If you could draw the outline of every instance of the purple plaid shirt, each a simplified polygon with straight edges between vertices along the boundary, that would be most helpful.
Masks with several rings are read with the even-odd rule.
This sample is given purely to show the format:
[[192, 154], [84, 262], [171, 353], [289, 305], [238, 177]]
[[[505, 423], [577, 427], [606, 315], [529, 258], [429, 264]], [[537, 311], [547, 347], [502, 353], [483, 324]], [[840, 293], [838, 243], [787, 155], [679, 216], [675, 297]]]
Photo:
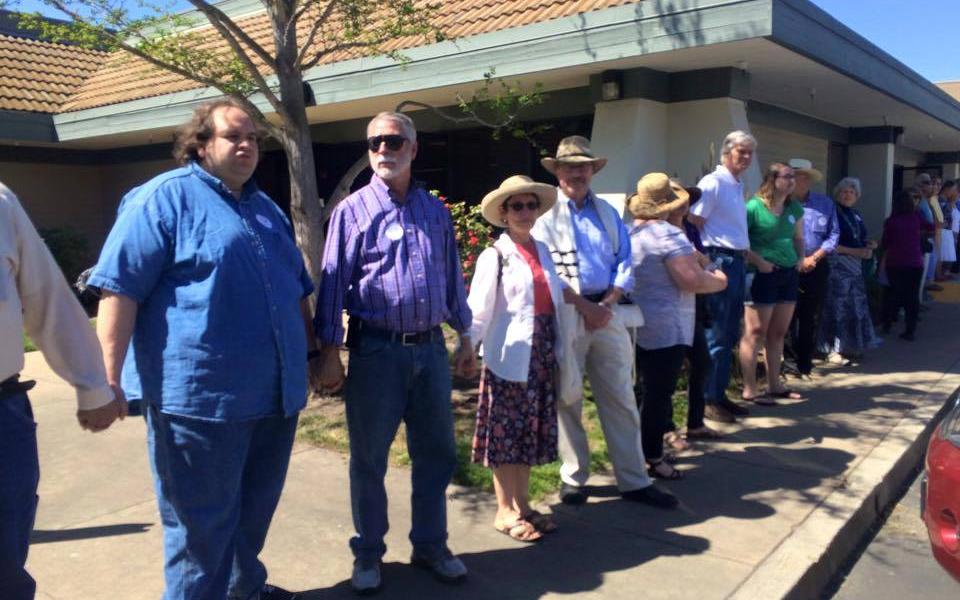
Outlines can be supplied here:
[[342, 309], [376, 327], [397, 332], [424, 332], [446, 320], [458, 333], [468, 330], [473, 318], [467, 304], [458, 251], [448, 210], [442, 203], [419, 186], [412, 185], [404, 202], [395, 202], [382, 179], [373, 174], [370, 183], [342, 201], [331, 214], [323, 262], [323, 271], [314, 323], [315, 330], [322, 343], [339, 345], [343, 340]]

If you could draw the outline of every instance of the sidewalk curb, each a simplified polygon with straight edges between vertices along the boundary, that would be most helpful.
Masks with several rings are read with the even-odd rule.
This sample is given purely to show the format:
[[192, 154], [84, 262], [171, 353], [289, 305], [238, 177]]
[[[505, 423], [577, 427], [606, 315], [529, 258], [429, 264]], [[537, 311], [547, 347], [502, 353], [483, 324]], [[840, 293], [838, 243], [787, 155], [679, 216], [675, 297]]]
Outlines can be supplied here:
[[834, 577], [859, 547], [864, 536], [896, 498], [897, 493], [922, 463], [930, 435], [943, 414], [960, 392], [960, 363], [955, 363], [917, 403], [917, 407], [905, 415], [833, 491], [824, 498], [804, 521], [767, 556], [728, 598], [732, 600], [748, 600], [782, 598], [790, 600], [820, 598]]

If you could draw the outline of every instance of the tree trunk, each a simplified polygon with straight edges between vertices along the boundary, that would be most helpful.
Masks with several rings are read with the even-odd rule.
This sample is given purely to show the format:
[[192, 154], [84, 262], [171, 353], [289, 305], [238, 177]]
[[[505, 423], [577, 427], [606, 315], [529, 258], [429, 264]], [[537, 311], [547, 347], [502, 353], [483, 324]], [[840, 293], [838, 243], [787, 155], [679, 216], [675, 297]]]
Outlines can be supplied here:
[[315, 283], [319, 284], [324, 240], [321, 216], [322, 204], [319, 198], [312, 142], [306, 111], [302, 73], [297, 59], [298, 51], [296, 27], [285, 27], [296, 5], [286, 0], [267, 3], [273, 26], [276, 49], [276, 63], [279, 95], [286, 114], [281, 114], [283, 132], [280, 141], [287, 158], [290, 183], [290, 209], [296, 241], [304, 257], [307, 270]]
[[322, 224], [326, 223], [336, 205], [350, 194], [351, 187], [356, 179], [370, 164], [368, 156], [364, 154], [355, 161], [339, 181], [330, 198], [323, 206], [322, 217]]

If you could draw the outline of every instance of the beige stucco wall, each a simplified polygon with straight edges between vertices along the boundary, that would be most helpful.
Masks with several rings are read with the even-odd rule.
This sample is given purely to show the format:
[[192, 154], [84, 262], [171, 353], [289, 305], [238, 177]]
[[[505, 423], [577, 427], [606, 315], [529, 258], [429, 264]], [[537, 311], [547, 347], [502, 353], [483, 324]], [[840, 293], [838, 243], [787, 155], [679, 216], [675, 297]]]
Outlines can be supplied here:
[[0, 180], [16, 193], [27, 212], [38, 228], [70, 228], [85, 236], [93, 252], [98, 251], [112, 224], [122, 195], [132, 187], [173, 166], [173, 160], [156, 160], [143, 162], [102, 165], [69, 165], [50, 163], [0, 162]]

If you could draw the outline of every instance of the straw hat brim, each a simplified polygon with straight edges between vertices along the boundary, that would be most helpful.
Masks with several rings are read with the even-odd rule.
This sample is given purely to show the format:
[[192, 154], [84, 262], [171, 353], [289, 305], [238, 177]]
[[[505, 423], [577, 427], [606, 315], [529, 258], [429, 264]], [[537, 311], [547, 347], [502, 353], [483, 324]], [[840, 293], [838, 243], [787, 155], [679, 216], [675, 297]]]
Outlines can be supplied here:
[[556, 202], [557, 196], [557, 190], [554, 186], [542, 183], [532, 182], [528, 183], [521, 183], [500, 187], [488, 193], [481, 202], [481, 214], [491, 224], [498, 227], [504, 227], [504, 223], [500, 209], [504, 202], [511, 196], [522, 194], [532, 194], [537, 196], [539, 203], [538, 217], [550, 210]]
[[666, 203], [657, 203], [656, 199], [635, 194], [628, 198], [627, 203], [628, 212], [635, 218], [642, 219], [662, 219], [668, 216], [674, 211], [686, 205], [689, 201], [691, 195], [682, 187], [671, 183], [671, 188], [676, 198]]
[[579, 164], [586, 163], [593, 163], [594, 174], [603, 169], [607, 163], [607, 158], [592, 158], [584, 156], [569, 156], [559, 159], [552, 157], [545, 157], [541, 159], [542, 166], [549, 172], [555, 175], [557, 166], [561, 163]]
[[823, 175], [820, 171], [815, 168], [793, 168], [795, 173], [804, 173], [808, 175], [813, 183], [819, 182], [823, 179]]

